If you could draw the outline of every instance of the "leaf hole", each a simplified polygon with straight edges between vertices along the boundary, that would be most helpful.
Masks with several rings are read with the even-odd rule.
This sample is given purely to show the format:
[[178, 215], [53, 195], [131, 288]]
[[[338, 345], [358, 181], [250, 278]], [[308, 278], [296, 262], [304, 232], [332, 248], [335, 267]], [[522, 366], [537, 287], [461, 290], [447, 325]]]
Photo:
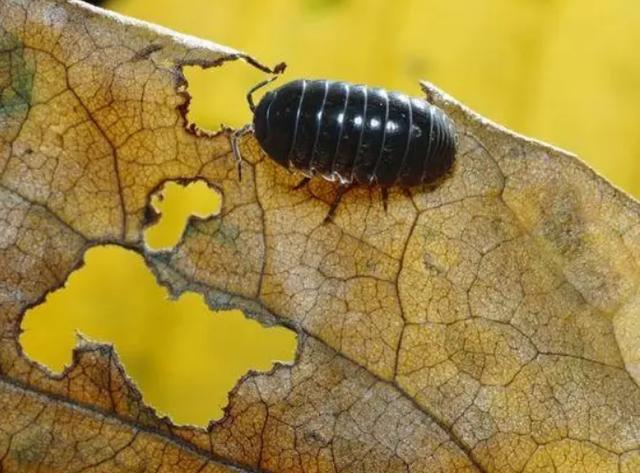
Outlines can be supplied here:
[[78, 332], [90, 340], [112, 344], [128, 374], [135, 382], [146, 403], [179, 424], [191, 424], [205, 427], [211, 420], [220, 418], [228, 401], [228, 393], [249, 370], [264, 372], [271, 370], [276, 362], [293, 364], [297, 343], [295, 332], [283, 327], [266, 327], [237, 310], [212, 312], [200, 293], [186, 292], [174, 300], [170, 299], [167, 289], [159, 284], [140, 254], [116, 245], [95, 246], [86, 252], [83, 266], [70, 275], [64, 287], [49, 294], [44, 302], [28, 310], [23, 319], [20, 341], [26, 356], [59, 374], [70, 363]]
[[[186, 115], [187, 127], [205, 130], [215, 130], [223, 126], [234, 128], [238, 128], [252, 121], [253, 117], [246, 99], [247, 92], [255, 85], [270, 76], [241, 60], [223, 62], [219, 67], [204, 69], [199, 66], [183, 66], [183, 72], [187, 81], [187, 91], [191, 98]], [[262, 94], [257, 94], [254, 98], [259, 99]]]
[[165, 251], [170, 250], [178, 244], [191, 218], [206, 219], [216, 215], [220, 212], [221, 204], [221, 193], [204, 181], [200, 179], [189, 181], [167, 181], [156, 191], [150, 196], [146, 220], [151, 224], [144, 229], [144, 242], [147, 248], [152, 251]]

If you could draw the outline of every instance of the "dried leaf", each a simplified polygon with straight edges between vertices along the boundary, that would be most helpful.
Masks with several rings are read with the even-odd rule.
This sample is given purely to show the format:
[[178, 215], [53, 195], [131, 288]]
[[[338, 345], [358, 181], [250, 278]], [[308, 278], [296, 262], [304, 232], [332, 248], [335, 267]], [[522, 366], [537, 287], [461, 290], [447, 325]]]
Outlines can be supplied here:
[[[297, 178], [268, 161], [251, 138], [242, 143], [247, 163], [242, 182], [238, 182], [226, 132], [210, 136], [186, 125], [187, 100], [181, 65], [213, 66], [243, 56], [232, 50], [96, 10], [78, 3], [52, 0], [3, 0], [0, 4], [0, 462], [2, 471], [109, 471], [438, 472], [635, 472], [640, 468], [640, 302], [640, 205], [602, 180], [575, 157], [505, 130], [479, 117], [429, 84], [423, 85], [431, 101], [447, 110], [461, 133], [461, 152], [452, 176], [437, 188], [392, 193], [388, 214], [383, 211], [377, 190], [361, 189], [348, 193], [332, 225], [321, 224], [334, 191], [329, 183], [315, 182], [306, 190], [291, 191]], [[174, 426], [145, 406], [109, 347], [84, 342], [75, 352], [74, 365], [58, 378], [24, 358], [17, 341], [22, 313], [56, 288], [78, 267], [87, 248], [107, 241], [140, 251], [160, 279], [175, 292], [201, 290], [213, 308], [237, 307], [266, 323], [283, 323], [298, 331], [300, 344], [296, 365], [244, 378], [232, 394], [225, 418], [205, 430]], [[165, 256], [146, 252], [141, 236], [150, 194], [168, 179], [205, 178], [224, 193], [221, 215], [208, 221], [192, 222], [178, 248]]]

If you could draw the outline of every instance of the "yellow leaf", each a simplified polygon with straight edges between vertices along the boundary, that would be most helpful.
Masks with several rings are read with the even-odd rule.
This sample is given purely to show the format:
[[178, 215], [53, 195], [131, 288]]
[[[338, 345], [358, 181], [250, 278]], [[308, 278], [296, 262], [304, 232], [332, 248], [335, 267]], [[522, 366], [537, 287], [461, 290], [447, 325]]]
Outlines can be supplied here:
[[[5, 471], [236, 471], [495, 472], [546, 471], [631, 472], [637, 469], [640, 448], [639, 323], [640, 205], [605, 182], [574, 156], [512, 133], [482, 118], [432, 86], [424, 83], [426, 96], [454, 119], [461, 137], [456, 168], [438, 188], [391, 192], [389, 211], [385, 214], [376, 189], [361, 188], [347, 194], [332, 224], [321, 223], [336, 189], [321, 181], [294, 192], [291, 188], [298, 178], [264, 157], [251, 137], [241, 143], [247, 162], [242, 181], [238, 181], [226, 131], [211, 136], [187, 126], [182, 65], [212, 66], [242, 56], [234, 51], [92, 9], [79, 3], [54, 0], [6, 0], [0, 4], [0, 352], [0, 462]], [[201, 291], [212, 308], [237, 308], [266, 324], [281, 323], [297, 331], [299, 344], [296, 364], [244, 378], [231, 395], [225, 418], [206, 429], [174, 426], [145, 405], [109, 346], [83, 341], [75, 352], [73, 366], [56, 378], [24, 357], [17, 340], [23, 313], [65, 282], [89, 247], [107, 242], [127, 247], [142, 255], [157, 277], [175, 293]], [[190, 226], [179, 246], [169, 253], [148, 253], [142, 238], [149, 196], [167, 180], [203, 178], [222, 191], [222, 209], [218, 217]]]

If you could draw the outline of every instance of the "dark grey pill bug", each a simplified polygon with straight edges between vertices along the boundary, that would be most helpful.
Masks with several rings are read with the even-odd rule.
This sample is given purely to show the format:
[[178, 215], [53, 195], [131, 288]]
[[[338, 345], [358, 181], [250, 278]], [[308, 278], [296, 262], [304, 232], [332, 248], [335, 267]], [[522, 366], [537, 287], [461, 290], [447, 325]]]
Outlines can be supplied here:
[[272, 160], [286, 168], [298, 170], [307, 177], [295, 188], [305, 185], [311, 177], [318, 175], [339, 185], [338, 192], [326, 218], [331, 218], [344, 192], [354, 185], [381, 186], [385, 207], [388, 187], [396, 186], [406, 188], [433, 182], [448, 172], [454, 163], [457, 149], [457, 133], [452, 120], [439, 108], [424, 100], [380, 88], [327, 80], [294, 80], [266, 93], [256, 107], [253, 102], [252, 93], [274, 79], [257, 84], [247, 96], [253, 115], [253, 123], [232, 134], [232, 143], [236, 159], [241, 160], [236, 142], [239, 135], [252, 131], [261, 147]]

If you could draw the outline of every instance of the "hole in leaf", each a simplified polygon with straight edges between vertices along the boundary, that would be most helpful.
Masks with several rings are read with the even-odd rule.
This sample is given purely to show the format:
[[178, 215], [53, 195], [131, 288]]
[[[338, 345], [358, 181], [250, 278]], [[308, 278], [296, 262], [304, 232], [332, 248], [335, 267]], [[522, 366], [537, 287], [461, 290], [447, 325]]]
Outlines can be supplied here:
[[145, 244], [152, 251], [170, 250], [178, 243], [191, 217], [206, 219], [219, 213], [221, 204], [220, 194], [203, 180], [198, 180], [185, 184], [173, 181], [166, 182], [160, 189], [151, 196], [150, 204], [154, 211], [160, 215], [159, 219], [145, 230], [144, 235]]
[[[253, 117], [245, 96], [252, 87], [270, 76], [258, 70], [241, 60], [225, 62], [222, 66], [206, 69], [196, 66], [184, 66], [183, 71], [188, 83], [187, 90], [191, 98], [187, 115], [187, 121], [202, 129], [217, 130], [221, 124], [234, 128], [238, 128], [252, 121]], [[254, 100], [257, 102], [266, 89], [261, 89], [260, 93], [254, 94]]]
[[20, 341], [28, 357], [59, 373], [70, 363], [77, 332], [89, 339], [113, 344], [129, 376], [135, 381], [147, 404], [168, 415], [177, 423], [206, 426], [210, 420], [221, 417], [229, 391], [248, 370], [269, 371], [276, 361], [293, 363], [297, 342], [295, 333], [283, 327], [266, 328], [256, 321], [247, 319], [239, 310], [212, 312], [198, 293], [185, 293], [176, 300], [170, 300], [166, 289], [160, 286], [140, 255], [124, 248], [112, 245], [91, 248], [85, 255], [85, 266], [70, 275], [64, 288], [51, 293], [42, 304], [31, 309], [24, 316]]

